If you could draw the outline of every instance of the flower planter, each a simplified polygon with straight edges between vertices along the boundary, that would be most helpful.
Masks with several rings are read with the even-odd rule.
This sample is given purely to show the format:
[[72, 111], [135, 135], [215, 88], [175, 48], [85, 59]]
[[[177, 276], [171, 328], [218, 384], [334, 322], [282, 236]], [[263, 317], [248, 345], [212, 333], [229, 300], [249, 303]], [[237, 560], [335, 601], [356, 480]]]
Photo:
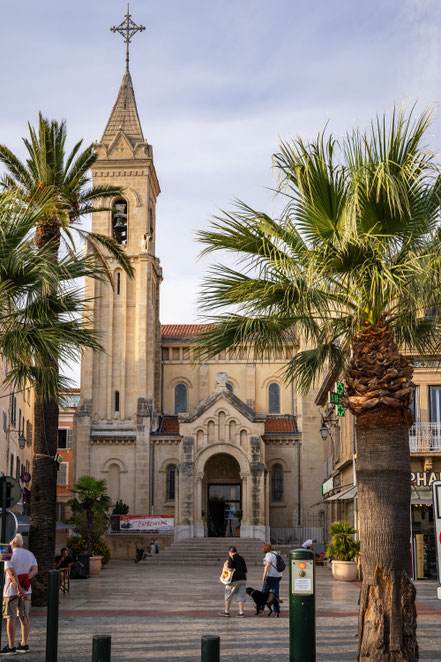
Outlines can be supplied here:
[[90, 576], [96, 576], [99, 574], [102, 567], [102, 556], [91, 556], [89, 559], [89, 572]]
[[336, 581], [356, 581], [358, 578], [358, 566], [357, 561], [340, 561], [332, 560], [332, 575]]

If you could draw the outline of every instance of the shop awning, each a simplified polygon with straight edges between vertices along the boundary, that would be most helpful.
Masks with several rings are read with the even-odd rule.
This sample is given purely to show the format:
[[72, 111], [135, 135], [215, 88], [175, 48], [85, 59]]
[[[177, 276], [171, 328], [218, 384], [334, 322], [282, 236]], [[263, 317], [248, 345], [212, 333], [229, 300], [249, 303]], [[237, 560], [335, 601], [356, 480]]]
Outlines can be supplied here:
[[411, 505], [430, 505], [433, 503], [432, 490], [429, 488], [417, 487], [414, 485], [412, 485], [411, 494]]
[[347, 500], [353, 500], [357, 495], [357, 486], [352, 486], [345, 489], [325, 499], [326, 502], [334, 501]]

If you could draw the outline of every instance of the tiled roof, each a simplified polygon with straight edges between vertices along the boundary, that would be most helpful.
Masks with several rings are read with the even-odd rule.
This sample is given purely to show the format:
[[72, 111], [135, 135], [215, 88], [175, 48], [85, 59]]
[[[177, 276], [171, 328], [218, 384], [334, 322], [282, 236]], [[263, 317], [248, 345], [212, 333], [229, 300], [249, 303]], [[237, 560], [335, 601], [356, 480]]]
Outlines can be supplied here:
[[289, 415], [271, 415], [267, 417], [265, 424], [265, 434], [293, 434], [298, 433], [295, 416]]
[[197, 335], [205, 330], [209, 325], [197, 324], [165, 324], [161, 326], [162, 338], [164, 340], [182, 340], [193, 339]]
[[[291, 415], [271, 415], [267, 417], [265, 424], [265, 434], [298, 434], [298, 431], [295, 417]], [[163, 416], [160, 420], [160, 424], [156, 433], [158, 435], [179, 435], [179, 422], [177, 416]]]
[[157, 432], [154, 434], [163, 435], [179, 435], [179, 424], [177, 416], [161, 416], [160, 423]]

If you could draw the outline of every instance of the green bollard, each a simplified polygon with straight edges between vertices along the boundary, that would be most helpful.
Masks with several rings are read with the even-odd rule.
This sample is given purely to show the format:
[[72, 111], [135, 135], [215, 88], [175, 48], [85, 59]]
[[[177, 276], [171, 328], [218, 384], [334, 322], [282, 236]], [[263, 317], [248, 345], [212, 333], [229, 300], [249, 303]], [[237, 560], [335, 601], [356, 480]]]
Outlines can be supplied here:
[[47, 617], [46, 650], [46, 662], [57, 662], [58, 650], [58, 630], [59, 608], [59, 570], [50, 570], [48, 573], [48, 594]]
[[201, 639], [201, 662], [220, 662], [220, 637], [213, 635], [204, 635]]
[[289, 554], [289, 600], [290, 614], [289, 631], [290, 643], [289, 662], [316, 662], [316, 635], [315, 612], [315, 557], [314, 552], [302, 548], [293, 550]]
[[92, 662], [111, 662], [111, 635], [93, 635], [92, 658]]

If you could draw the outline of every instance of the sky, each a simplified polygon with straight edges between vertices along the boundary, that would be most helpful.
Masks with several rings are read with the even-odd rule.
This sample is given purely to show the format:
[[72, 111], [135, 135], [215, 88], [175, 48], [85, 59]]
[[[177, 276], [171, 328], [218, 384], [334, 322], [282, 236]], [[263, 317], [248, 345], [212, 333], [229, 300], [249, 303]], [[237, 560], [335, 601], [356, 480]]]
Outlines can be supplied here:
[[[198, 289], [209, 266], [209, 258], [197, 259], [201, 248], [195, 241], [195, 231], [208, 227], [210, 220], [221, 209], [230, 210], [236, 197], [263, 211], [276, 213], [278, 207], [271, 189], [276, 183], [271, 160], [281, 140], [313, 138], [324, 125], [338, 137], [355, 126], [365, 127], [377, 113], [390, 112], [394, 105], [417, 103], [418, 110], [434, 103], [435, 119], [429, 135], [430, 147], [441, 152], [441, 3], [437, 0], [316, 0], [312, 3], [298, 0], [131, 0], [130, 9], [134, 22], [145, 25], [147, 30], [134, 36], [131, 48], [131, 70], [140, 118], [146, 139], [153, 145], [155, 165], [161, 188], [157, 209], [157, 251], [165, 276], [161, 289], [161, 322], [166, 323], [200, 322], [197, 307]], [[0, 141], [24, 158], [22, 138], [27, 132], [27, 123], [36, 124], [40, 109], [49, 118], [66, 119], [71, 146], [82, 137], [85, 146], [101, 137], [119, 88], [124, 69], [125, 48], [122, 37], [108, 29], [122, 21], [128, 5], [121, 0], [53, 0], [9, 2], [1, 0], [0, 43], [1, 78], [0, 115]]]

